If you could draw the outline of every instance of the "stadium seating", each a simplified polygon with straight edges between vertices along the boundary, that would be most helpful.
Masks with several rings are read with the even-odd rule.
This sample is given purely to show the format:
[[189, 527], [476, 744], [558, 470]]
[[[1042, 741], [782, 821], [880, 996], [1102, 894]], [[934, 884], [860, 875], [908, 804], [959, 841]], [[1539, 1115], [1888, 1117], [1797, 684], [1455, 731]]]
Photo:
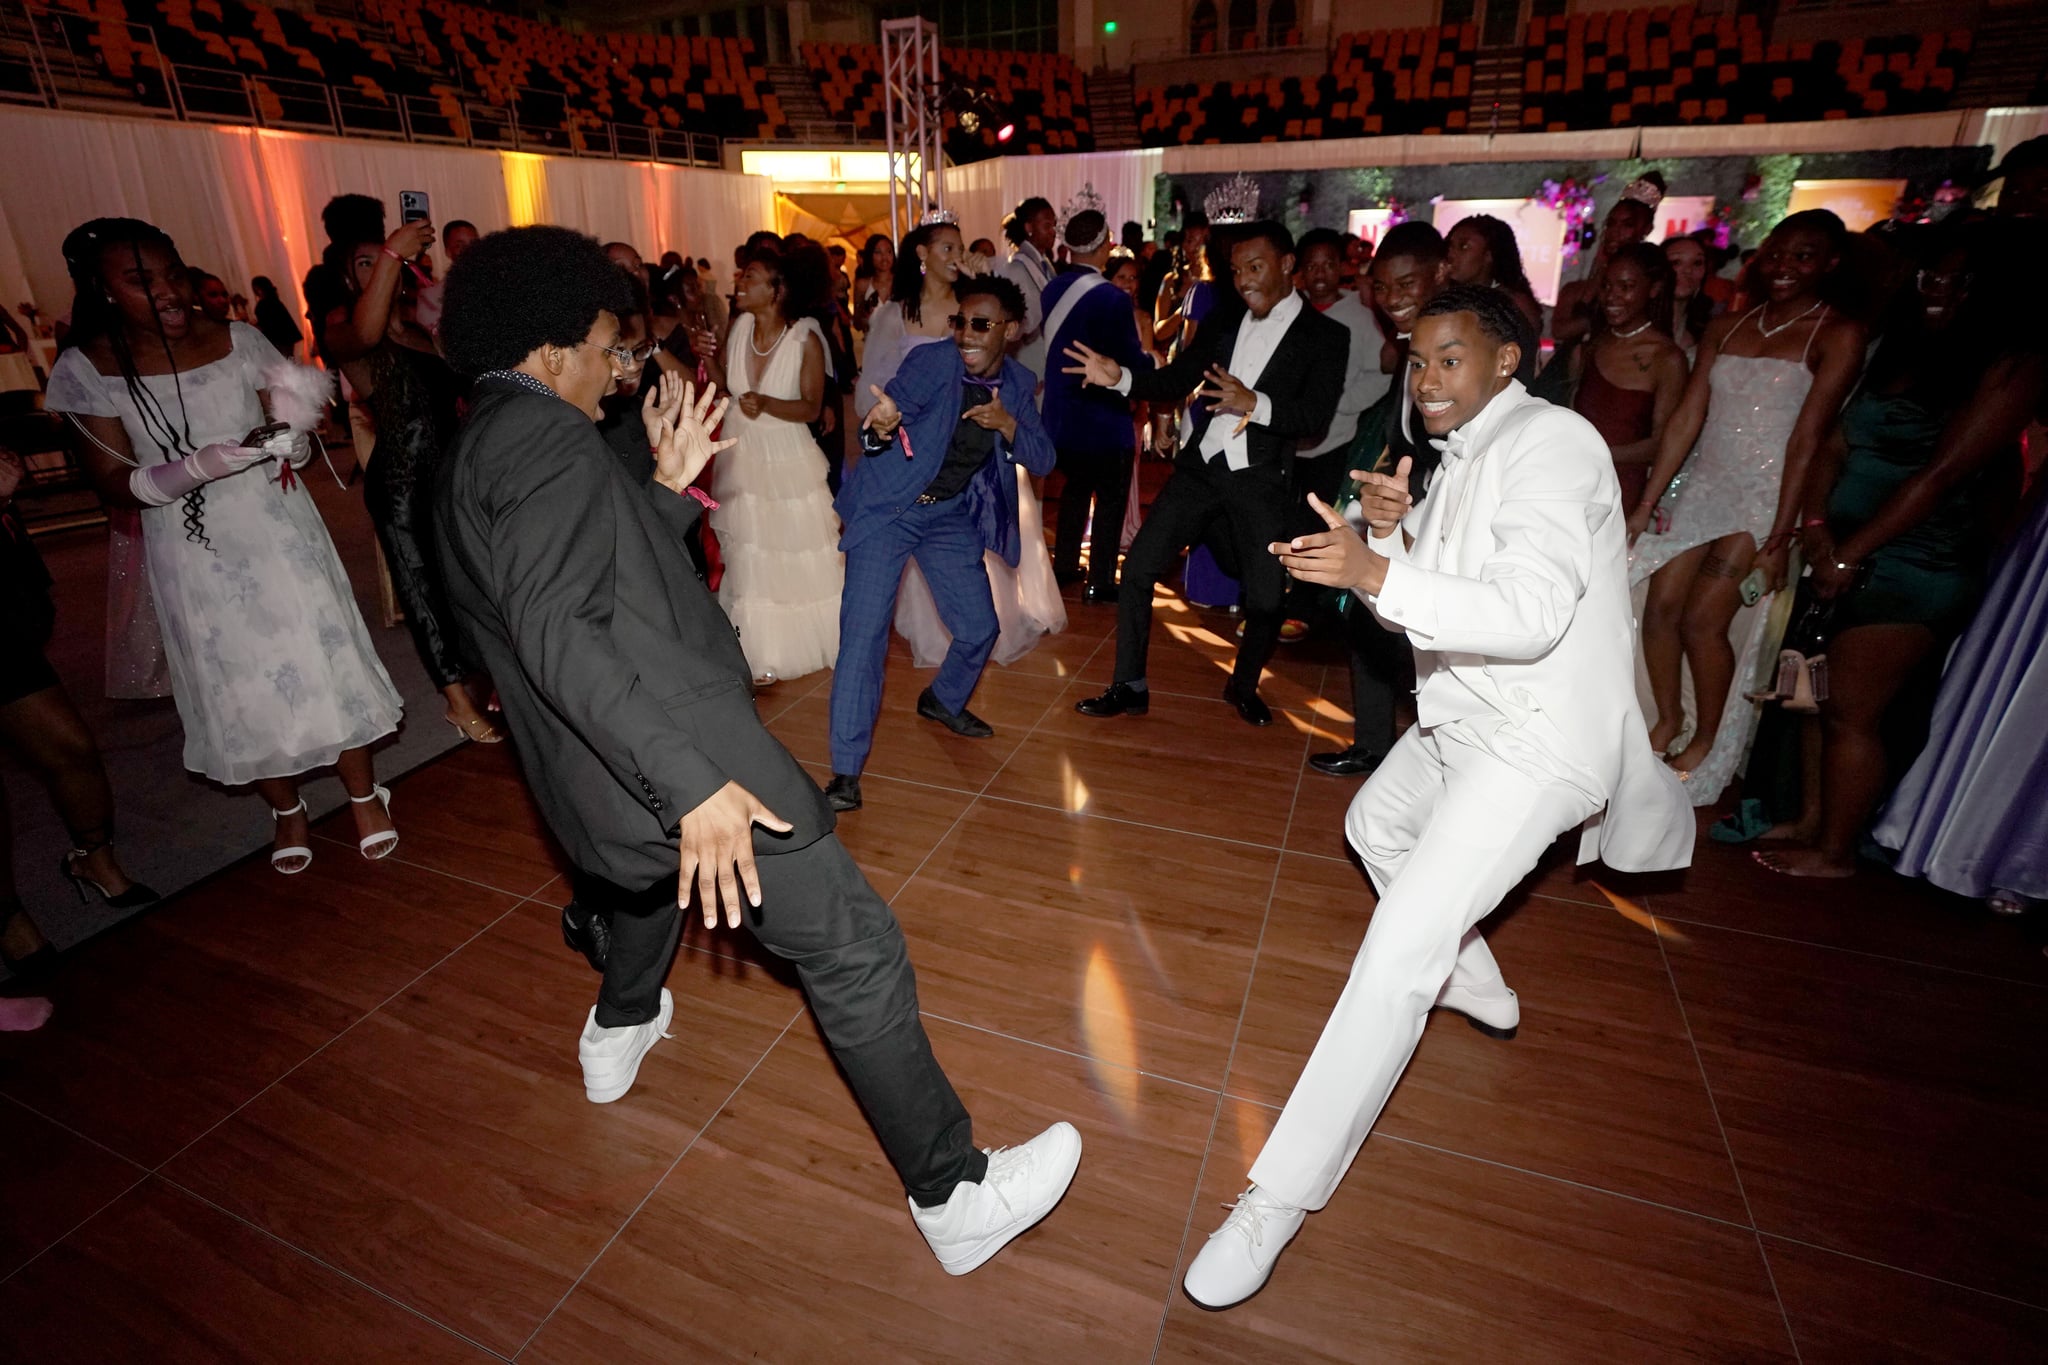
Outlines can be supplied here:
[[[950, 111], [945, 115], [945, 148], [956, 161], [976, 160], [999, 153], [1041, 154], [1095, 150], [1094, 139], [1082, 99], [1083, 82], [1070, 59], [1064, 55], [941, 48], [941, 73], [966, 87], [990, 89], [1016, 130], [1009, 144], [999, 145], [990, 126], [967, 134]], [[886, 130], [880, 47], [873, 45], [807, 43], [800, 45], [800, 59], [817, 77], [819, 95], [833, 119], [853, 125], [859, 137], [880, 139]]]
[[1755, 15], [1707, 17], [1680, 7], [1531, 19], [1526, 40], [1522, 127], [1529, 131], [1640, 125], [1745, 123], [1829, 119], [1945, 109], [1971, 42], [1966, 32], [1789, 44], [1768, 43]]
[[1478, 32], [1474, 24], [1341, 35], [1333, 49], [1331, 71], [1321, 77], [1188, 83], [1144, 90], [1138, 96], [1140, 137], [1146, 147], [1463, 131], [1466, 124]]
[[[155, 110], [174, 105], [164, 63], [175, 65], [186, 111], [195, 116], [248, 117], [250, 94], [266, 120], [319, 127], [339, 111], [345, 130], [462, 139], [477, 105], [516, 106], [520, 139], [572, 150], [604, 150], [608, 126], [768, 140], [789, 131], [783, 107], [749, 39], [584, 33], [452, 0], [362, 0], [361, 24], [251, 0], [50, 0], [36, 10], [109, 80]], [[1523, 45], [1521, 129], [1531, 131], [1848, 118], [1946, 109], [1972, 45], [1967, 31], [1773, 44], [1756, 14], [1705, 16], [1682, 6], [1532, 18]], [[1332, 42], [1328, 70], [1318, 75], [1176, 83], [1137, 92], [1139, 139], [1151, 147], [1463, 131], [1471, 101], [1479, 32], [1470, 24], [1342, 34]], [[1095, 150], [1083, 79], [1066, 55], [943, 48], [940, 62], [949, 80], [990, 91], [1017, 132], [1007, 145], [996, 142], [994, 119], [970, 134], [945, 115], [945, 146], [953, 159]], [[885, 130], [878, 46], [804, 43], [799, 53], [830, 116], [877, 141]]]

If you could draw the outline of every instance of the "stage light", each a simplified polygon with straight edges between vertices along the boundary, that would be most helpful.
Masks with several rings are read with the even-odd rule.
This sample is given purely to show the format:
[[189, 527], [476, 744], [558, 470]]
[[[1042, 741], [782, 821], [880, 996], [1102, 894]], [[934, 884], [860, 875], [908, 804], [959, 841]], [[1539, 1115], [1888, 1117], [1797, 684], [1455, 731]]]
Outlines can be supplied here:
[[1005, 143], [1012, 139], [1015, 130], [1013, 124], [1004, 123], [997, 131], [996, 136], [998, 143]]
[[1118, 23], [1114, 20], [1104, 21], [1103, 32], [1107, 35], [1115, 35], [1118, 30]]

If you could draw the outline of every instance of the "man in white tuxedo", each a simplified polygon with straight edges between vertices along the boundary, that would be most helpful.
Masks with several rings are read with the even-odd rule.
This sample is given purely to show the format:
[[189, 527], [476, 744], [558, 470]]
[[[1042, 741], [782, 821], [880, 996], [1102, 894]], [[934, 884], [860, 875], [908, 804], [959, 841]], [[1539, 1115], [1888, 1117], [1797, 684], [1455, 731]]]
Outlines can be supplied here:
[[1409, 500], [1406, 459], [1394, 475], [1360, 475], [1367, 539], [1314, 497], [1327, 530], [1270, 547], [1293, 577], [1359, 593], [1386, 627], [1406, 633], [1416, 653], [1418, 719], [1350, 805], [1345, 827], [1380, 896], [1347, 984], [1233, 1211], [1188, 1268], [1184, 1287], [1199, 1304], [1221, 1309], [1256, 1293], [1308, 1213], [1326, 1205], [1406, 1067], [1433, 1006], [1456, 1011], [1493, 1036], [1513, 1037], [1519, 1005], [1475, 926], [1526, 876], [1558, 835], [1584, 825], [1579, 857], [1631, 872], [1688, 865], [1695, 831], [1678, 779], [1650, 752], [1634, 689], [1625, 521], [1609, 451], [1593, 427], [1578, 415], [1529, 396], [1515, 379], [1523, 321], [1499, 291], [1460, 286], [1443, 291], [1424, 310], [1411, 339], [1407, 378], [1415, 408], [1443, 458], [1419, 507]]

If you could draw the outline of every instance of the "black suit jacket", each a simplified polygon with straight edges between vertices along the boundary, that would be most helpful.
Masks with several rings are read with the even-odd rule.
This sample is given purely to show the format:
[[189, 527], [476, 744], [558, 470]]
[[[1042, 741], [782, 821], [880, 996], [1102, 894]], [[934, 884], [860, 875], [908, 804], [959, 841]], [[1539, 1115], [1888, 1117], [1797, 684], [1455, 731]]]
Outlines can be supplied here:
[[754, 829], [758, 854], [804, 847], [831, 831], [835, 819], [816, 784], [757, 718], [749, 668], [733, 627], [693, 569], [683, 541], [702, 510], [698, 501], [631, 477], [588, 417], [563, 400], [498, 379], [478, 385], [476, 401], [442, 473], [436, 506], [437, 548], [452, 606], [477, 660], [493, 677], [535, 800], [576, 866], [633, 889], [677, 872], [676, 836], [680, 818], [732, 779], [796, 828], [787, 836]]
[[[1271, 424], [1250, 426], [1247, 431], [1249, 467], [1244, 474], [1285, 480], [1301, 442], [1319, 438], [1327, 431], [1343, 389], [1350, 337], [1347, 327], [1304, 304], [1253, 387], [1271, 400]], [[1158, 371], [1133, 370], [1130, 397], [1135, 401], [1176, 404], [1199, 387], [1209, 366], [1220, 365], [1227, 370], [1239, 330], [1248, 313], [1239, 308], [1229, 320], [1212, 320], [1198, 331], [1194, 344]], [[1211, 410], [1204, 404], [1198, 406], [1190, 438], [1175, 463], [1195, 469], [1205, 464], [1199, 447], [1209, 425]]]

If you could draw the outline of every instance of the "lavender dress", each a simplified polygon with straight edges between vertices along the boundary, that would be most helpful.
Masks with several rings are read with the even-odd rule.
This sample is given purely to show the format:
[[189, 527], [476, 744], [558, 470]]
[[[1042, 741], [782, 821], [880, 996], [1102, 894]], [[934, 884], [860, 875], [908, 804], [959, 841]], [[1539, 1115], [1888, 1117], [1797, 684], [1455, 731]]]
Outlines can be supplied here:
[[1982, 898], [1997, 891], [2037, 900], [2048, 899], [2048, 748], [2041, 739], [2048, 731], [2048, 498], [2042, 498], [1993, 577], [1989, 590], [1946, 666], [1926, 747], [1898, 788], [1873, 832], [1879, 844], [1899, 851], [1895, 869], [1959, 894]]

